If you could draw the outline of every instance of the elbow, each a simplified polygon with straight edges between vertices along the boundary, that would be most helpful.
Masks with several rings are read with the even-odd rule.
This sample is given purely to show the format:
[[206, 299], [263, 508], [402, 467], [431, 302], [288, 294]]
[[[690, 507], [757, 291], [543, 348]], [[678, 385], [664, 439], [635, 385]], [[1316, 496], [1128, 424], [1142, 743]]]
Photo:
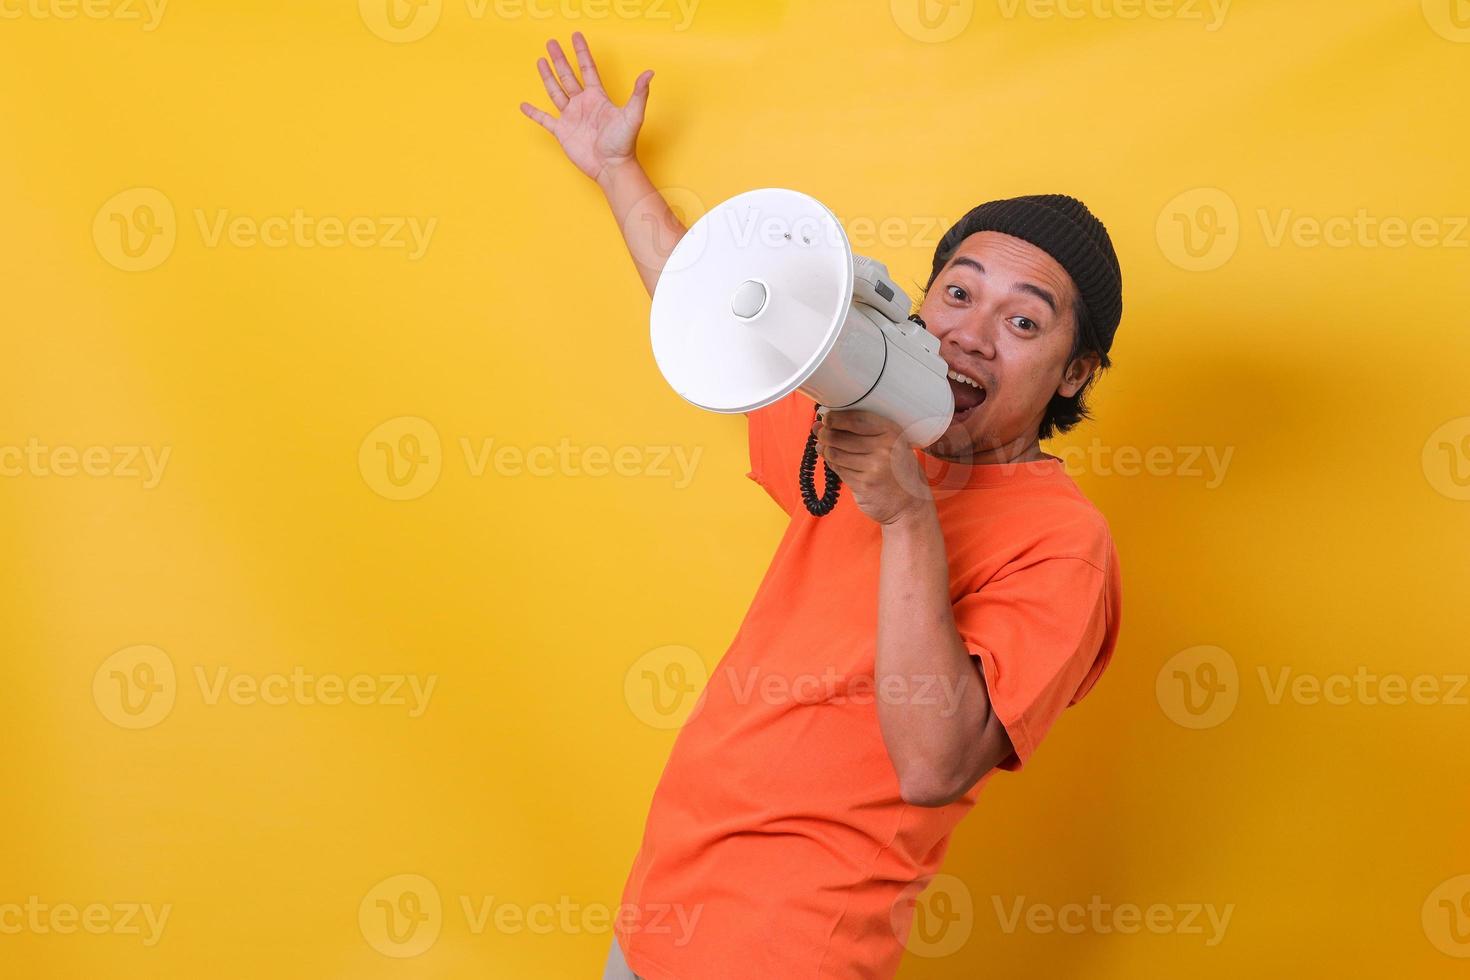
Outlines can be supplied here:
[[936, 808], [946, 806], [960, 799], [968, 788], [959, 786], [956, 781], [943, 779], [932, 771], [909, 774], [907, 778], [900, 777], [900, 794], [903, 801], [910, 805], [928, 808]]

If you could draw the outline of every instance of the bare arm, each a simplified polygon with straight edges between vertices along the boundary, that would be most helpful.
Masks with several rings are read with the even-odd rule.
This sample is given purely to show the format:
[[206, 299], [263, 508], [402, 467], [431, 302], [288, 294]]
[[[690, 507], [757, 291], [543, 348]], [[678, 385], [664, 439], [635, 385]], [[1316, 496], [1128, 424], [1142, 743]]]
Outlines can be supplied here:
[[958, 800], [983, 776], [1013, 753], [1011, 739], [991, 704], [981, 664], [958, 631], [949, 592], [949, 562], [936, 504], [915, 456], [896, 423], [869, 411], [836, 409], [815, 426], [818, 450], [842, 479], [862, 513], [881, 526], [875, 671], [879, 728], [905, 803], [936, 808]]
[[977, 658], [970, 654], [956, 628], [948, 591], [947, 558], [937, 514], [932, 503], [911, 509], [908, 517], [883, 525], [879, 589], [879, 622], [875, 671], [878, 690], [892, 683], [904, 696], [878, 699], [879, 726], [906, 802], [927, 807], [944, 806], [962, 797], [982, 776], [1012, 754], [1010, 737], [993, 711]]
[[652, 70], [641, 73], [625, 106], [614, 106], [605, 90], [586, 40], [580, 32], [573, 33], [573, 43], [583, 78], [579, 81], [557, 40], [547, 41], [551, 62], [539, 58], [538, 69], [547, 93], [560, 115], [555, 117], [523, 101], [521, 111], [554, 135], [570, 161], [601, 188], [647, 291], [651, 295], [670, 252], [686, 230], [647, 175], [637, 157], [636, 139], [644, 119]]

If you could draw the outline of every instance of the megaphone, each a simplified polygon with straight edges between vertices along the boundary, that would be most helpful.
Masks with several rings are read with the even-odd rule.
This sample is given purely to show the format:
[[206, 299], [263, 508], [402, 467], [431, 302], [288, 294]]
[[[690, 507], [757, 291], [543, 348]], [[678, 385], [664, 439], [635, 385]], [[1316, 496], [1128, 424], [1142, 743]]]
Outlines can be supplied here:
[[[654, 357], [664, 378], [682, 398], [706, 410], [730, 414], [750, 412], [800, 390], [817, 403], [818, 417], [833, 409], [870, 410], [897, 423], [913, 446], [930, 446], [950, 427], [955, 402], [937, 340], [917, 316], [909, 316], [910, 298], [894, 283], [883, 263], [855, 254], [837, 217], [815, 198], [793, 190], [764, 187], [725, 200], [697, 220], [672, 250], [655, 286], [651, 312], [651, 335]], [[808, 511], [822, 517], [835, 506], [841, 481], [825, 464], [825, 493], [818, 499], [811, 481], [815, 468], [815, 435], [808, 438], [798, 479]]]

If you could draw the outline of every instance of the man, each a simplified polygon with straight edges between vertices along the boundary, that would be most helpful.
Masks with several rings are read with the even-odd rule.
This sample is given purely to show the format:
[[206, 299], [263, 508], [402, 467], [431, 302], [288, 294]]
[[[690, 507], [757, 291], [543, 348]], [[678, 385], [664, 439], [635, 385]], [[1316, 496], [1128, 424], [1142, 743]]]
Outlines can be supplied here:
[[[1089, 692], [1110, 659], [1120, 629], [1119, 565], [1105, 521], [1039, 441], [1086, 418], [1082, 397], [1102, 367], [1121, 316], [1121, 275], [1107, 232], [1079, 201], [1057, 194], [986, 203], [966, 214], [939, 243], [919, 312], [949, 367], [957, 412], [945, 436], [922, 452], [903, 442], [895, 424], [871, 413], [834, 410], [816, 425], [811, 401], [798, 392], [747, 415], [751, 476], [791, 518], [739, 631], [681, 730], [653, 799], [640, 851], [628, 878], [605, 977], [680, 980], [892, 977], [903, 954], [915, 894], [939, 870], [952, 831], [996, 769], [1022, 769], [1061, 712]], [[640, 74], [626, 107], [608, 101], [584, 38], [573, 35], [585, 88], [554, 41], [538, 66], [559, 119], [523, 103], [522, 110], [554, 134], [575, 164], [602, 186], [650, 293], [682, 227], [638, 164], [635, 150], [652, 72]], [[808, 432], [853, 499], [820, 520], [805, 512], [795, 478]]]

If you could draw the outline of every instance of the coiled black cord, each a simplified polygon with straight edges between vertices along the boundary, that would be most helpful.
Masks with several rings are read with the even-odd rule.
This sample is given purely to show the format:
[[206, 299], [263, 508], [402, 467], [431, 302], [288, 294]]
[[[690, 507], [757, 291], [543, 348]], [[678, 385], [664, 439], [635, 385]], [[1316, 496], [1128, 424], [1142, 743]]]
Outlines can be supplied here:
[[[838, 500], [841, 484], [840, 476], [832, 470], [825, 459], [823, 459], [824, 480], [824, 492], [821, 498], [816, 497], [814, 481], [817, 453], [817, 435], [813, 432], [808, 436], [799, 471], [799, 484], [803, 500], [808, 512], [817, 517], [825, 516], [834, 508]], [[814, 414], [814, 420], [819, 416]]]

